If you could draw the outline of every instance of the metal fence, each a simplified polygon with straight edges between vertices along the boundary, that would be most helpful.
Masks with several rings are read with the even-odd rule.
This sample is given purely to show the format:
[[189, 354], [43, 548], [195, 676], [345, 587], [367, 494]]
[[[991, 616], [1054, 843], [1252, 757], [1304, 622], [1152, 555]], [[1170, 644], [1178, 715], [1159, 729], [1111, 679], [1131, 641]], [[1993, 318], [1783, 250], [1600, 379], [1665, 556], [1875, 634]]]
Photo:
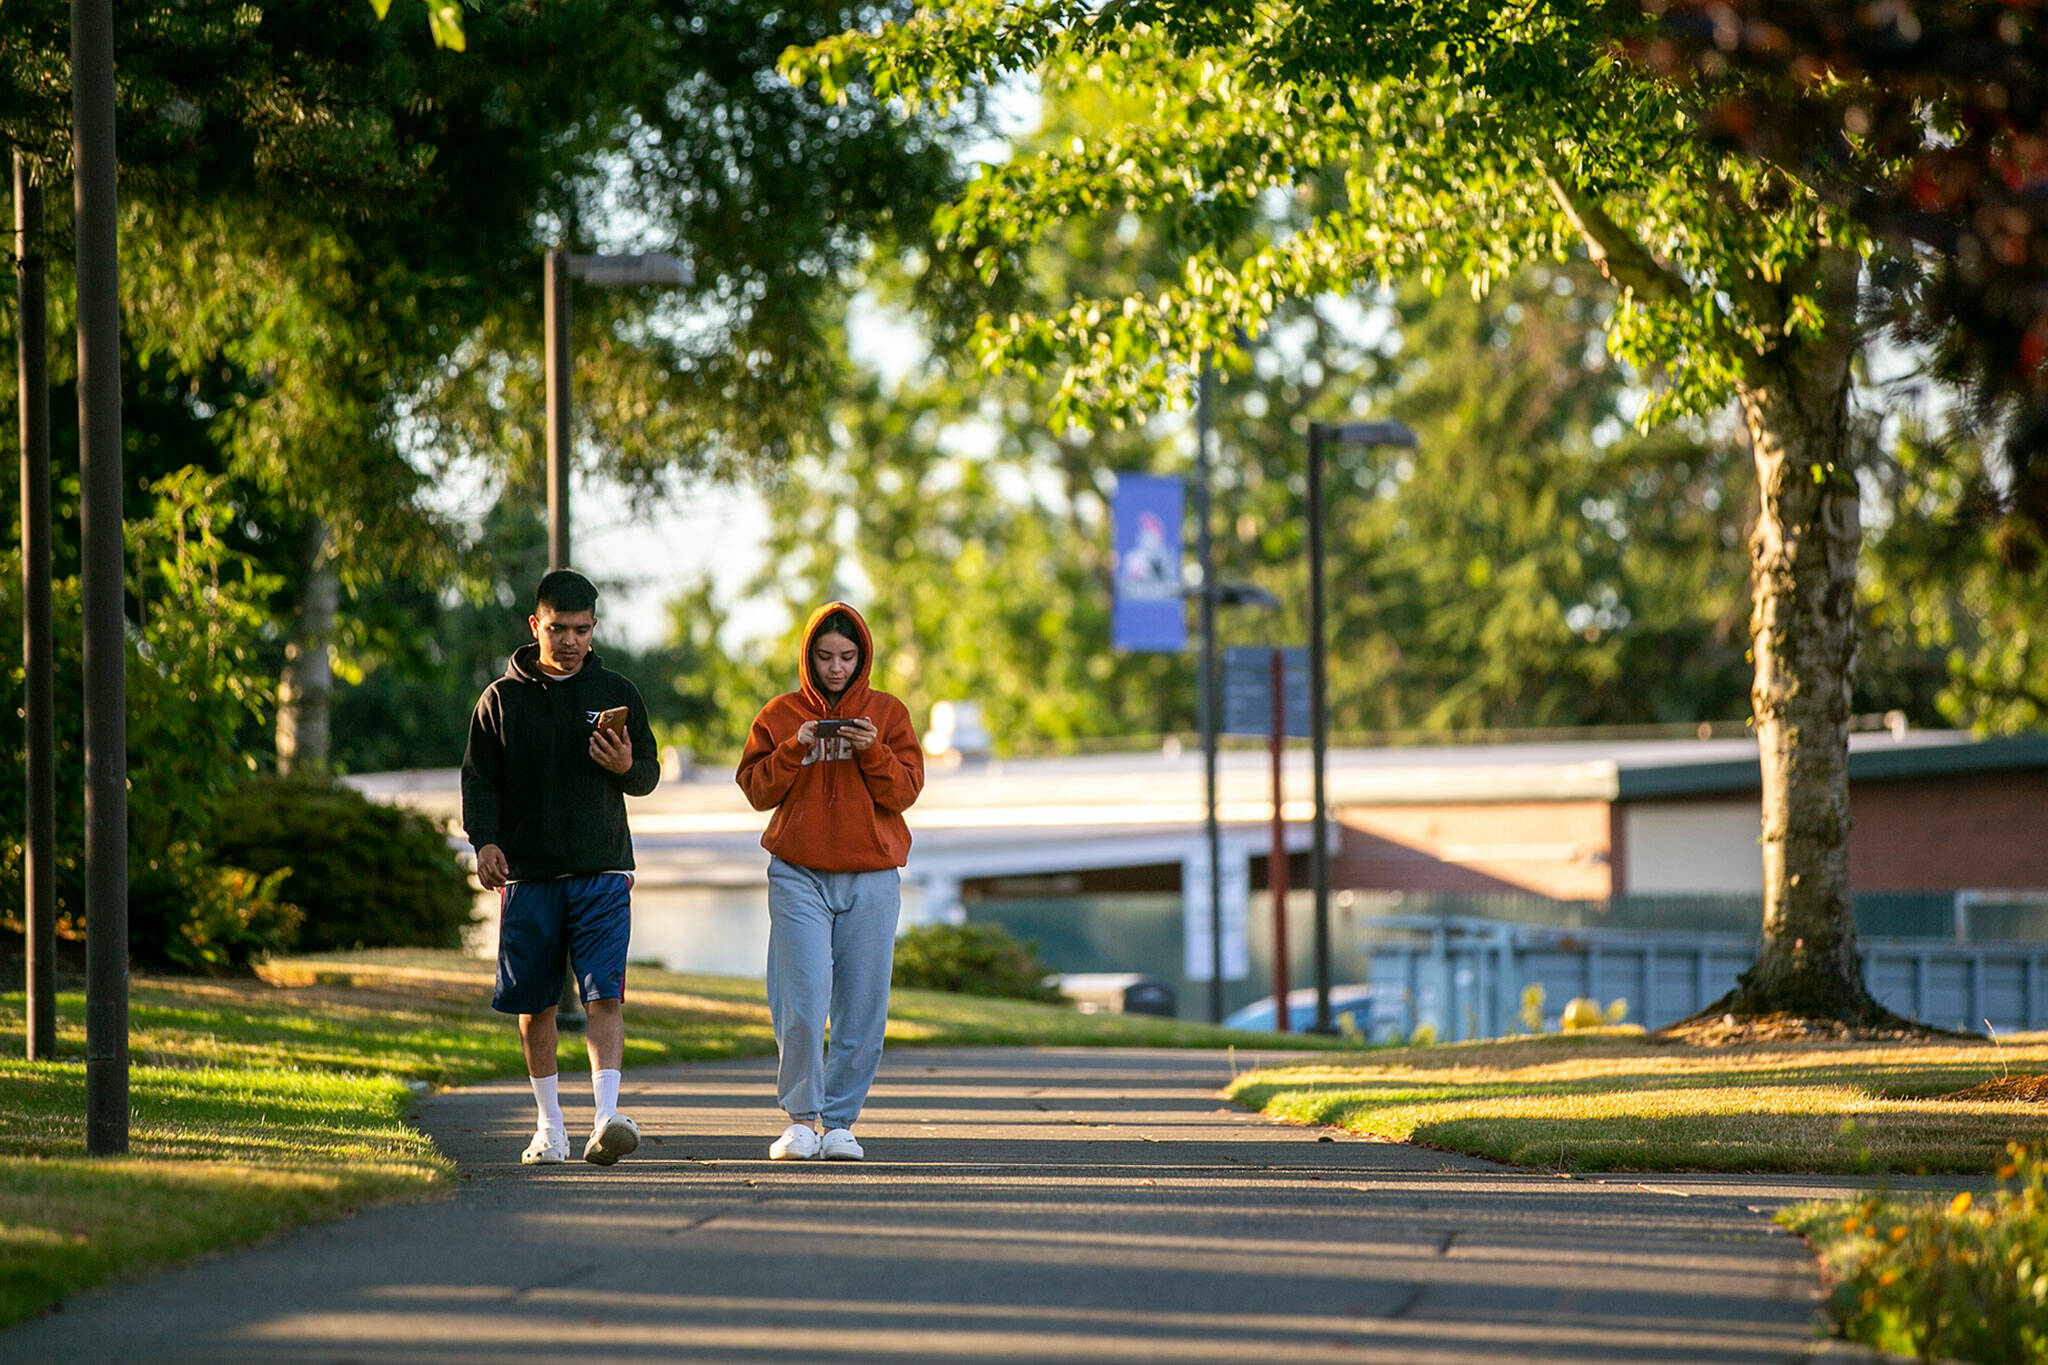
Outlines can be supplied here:
[[[1605, 901], [1565, 901], [1530, 895], [1478, 896], [1344, 890], [1331, 898], [1332, 981], [1383, 986], [1369, 1029], [1379, 1036], [1407, 1035], [1428, 1021], [1444, 1039], [1492, 1036], [1518, 1029], [1521, 993], [1530, 983], [1543, 986], [1548, 1027], [1572, 997], [1628, 1001], [1628, 1020], [1654, 1028], [1682, 1019], [1726, 992], [1754, 958], [1762, 907], [1757, 896], [1627, 896]], [[1858, 894], [1855, 911], [1868, 985], [1883, 1004], [1904, 1015], [1949, 1027], [2048, 1028], [2048, 989], [2039, 966], [2048, 955], [2048, 894], [1960, 893]], [[970, 922], [992, 922], [1038, 944], [1049, 967], [1059, 972], [1141, 971], [1174, 984], [1183, 1017], [1205, 1017], [1208, 986], [1183, 975], [1181, 896], [1177, 891], [974, 900], [965, 909]], [[1272, 931], [1266, 897], [1255, 895], [1248, 926], [1250, 973], [1225, 985], [1226, 1011], [1271, 994]], [[1289, 952], [1295, 989], [1312, 983], [1312, 898], [1302, 891], [1289, 896]]]
[[[1729, 990], [1756, 956], [1755, 934], [1571, 928], [1438, 916], [1381, 916], [1359, 924], [1377, 998], [1370, 1022], [1358, 1022], [1377, 1036], [1409, 1035], [1426, 1026], [1445, 1040], [1496, 1036], [1522, 1028], [1523, 991], [1532, 984], [1542, 987], [1543, 1026], [1556, 1028], [1563, 1006], [1574, 997], [1587, 997], [1602, 1005], [1625, 1000], [1628, 1020], [1656, 1029], [1693, 1014]], [[1901, 1016], [1955, 1029], [2015, 1031], [2048, 1027], [2048, 941], [1979, 943], [1923, 938], [1870, 937], [1860, 940], [1867, 985], [1878, 1001]]]

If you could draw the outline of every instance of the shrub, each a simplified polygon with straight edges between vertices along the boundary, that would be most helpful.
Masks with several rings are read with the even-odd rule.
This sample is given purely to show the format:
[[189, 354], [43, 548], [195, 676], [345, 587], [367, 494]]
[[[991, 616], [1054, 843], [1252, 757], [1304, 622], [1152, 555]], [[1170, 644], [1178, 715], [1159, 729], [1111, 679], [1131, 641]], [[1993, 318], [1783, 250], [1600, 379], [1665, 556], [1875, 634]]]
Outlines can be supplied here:
[[[155, 966], [177, 965], [191, 943], [189, 932], [212, 912], [162, 901], [180, 887], [201, 900], [211, 895], [199, 865], [219, 861], [194, 844], [194, 833], [206, 829], [217, 802], [246, 779], [251, 766], [244, 740], [255, 714], [246, 698], [251, 685], [223, 655], [192, 647], [214, 623], [208, 602], [158, 594], [153, 601], [147, 635], [131, 629], [126, 636], [128, 835], [127, 857], [131, 876], [131, 945], [135, 959]], [[83, 689], [80, 581], [70, 577], [53, 583], [55, 716], [55, 837], [53, 874], [58, 936], [82, 939], [85, 919], [83, 712], [74, 702]], [[0, 867], [19, 869], [25, 858], [26, 792], [25, 747], [19, 727], [0, 746]], [[22, 607], [19, 555], [0, 555], [0, 619], [19, 621]], [[24, 672], [19, 653], [0, 668], [0, 713], [18, 719], [25, 704]], [[25, 913], [22, 877], [0, 877], [0, 924], [18, 928]]]
[[345, 786], [312, 779], [260, 778], [245, 784], [221, 805], [207, 847], [213, 860], [267, 877], [283, 872], [278, 894], [305, 913], [293, 946], [300, 951], [344, 950], [359, 947], [459, 947], [474, 910], [474, 893], [444, 834], [430, 820], [414, 812], [374, 803]]
[[1871, 1197], [1852, 1203], [1825, 1203], [1788, 1210], [1780, 1219], [1815, 1241], [1834, 1283], [1828, 1307], [1850, 1338], [1889, 1352], [1981, 1362], [2048, 1359], [2048, 1160], [2013, 1143], [1992, 1197], [1979, 1201], [1966, 1191], [1947, 1201]]
[[232, 972], [245, 970], [259, 958], [291, 949], [304, 916], [299, 907], [280, 900], [281, 871], [263, 877], [245, 869], [211, 865], [194, 845], [176, 841], [141, 866], [131, 865], [129, 896], [130, 936], [134, 957], [144, 964], [194, 972]]
[[1039, 958], [1035, 944], [1016, 940], [998, 926], [984, 924], [956, 926], [938, 924], [918, 926], [903, 934], [896, 942], [892, 980], [895, 985], [983, 996], [1006, 997], [1057, 1003], [1065, 999], [1056, 988], [1042, 983], [1050, 969]]

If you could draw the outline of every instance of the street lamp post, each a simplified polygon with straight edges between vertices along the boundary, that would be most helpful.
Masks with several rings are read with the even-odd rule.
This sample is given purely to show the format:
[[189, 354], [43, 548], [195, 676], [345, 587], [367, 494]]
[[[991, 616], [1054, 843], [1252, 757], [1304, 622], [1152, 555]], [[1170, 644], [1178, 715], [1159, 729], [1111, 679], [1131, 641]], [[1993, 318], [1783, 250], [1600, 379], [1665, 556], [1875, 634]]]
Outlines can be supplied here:
[[27, 791], [24, 861], [26, 1058], [47, 1061], [55, 1055], [54, 958], [55, 878], [53, 630], [47, 314], [43, 193], [35, 169], [18, 149], [13, 156], [18, 300], [18, 390], [21, 464], [25, 759]]
[[1250, 605], [1273, 609], [1279, 605], [1275, 595], [1252, 583], [1217, 583], [1211, 530], [1211, 375], [1205, 358], [1198, 373], [1194, 496], [1197, 531], [1197, 555], [1200, 567], [1199, 612], [1201, 643], [1199, 664], [1198, 719], [1204, 762], [1204, 835], [1208, 882], [1208, 920], [1211, 973], [1209, 995], [1211, 1022], [1221, 1023], [1224, 1014], [1222, 901], [1220, 871], [1221, 843], [1218, 807], [1218, 736], [1221, 722], [1222, 694], [1216, 638], [1217, 608]]
[[1213, 566], [1207, 564], [1207, 542], [1205, 537], [1202, 685], [1199, 692], [1199, 720], [1205, 767], [1205, 836], [1209, 941], [1211, 968], [1210, 987], [1211, 1022], [1220, 1023], [1224, 1016], [1223, 966], [1224, 936], [1222, 925], [1221, 852], [1218, 783], [1218, 737], [1223, 723], [1224, 689], [1218, 674], [1214, 624], [1218, 608], [1246, 606], [1272, 610], [1280, 605], [1277, 596], [1259, 585], [1246, 582], [1215, 583]]
[[607, 256], [576, 254], [550, 248], [544, 256], [544, 299], [549, 540], [550, 569], [568, 568], [570, 561], [570, 533], [571, 407], [570, 284], [573, 280], [600, 287], [687, 286], [695, 282], [691, 264], [664, 253]]
[[[694, 282], [694, 272], [689, 263], [663, 253], [612, 256], [576, 254], [550, 248], [544, 255], [544, 304], [549, 568], [556, 571], [570, 566], [571, 382], [570, 287], [571, 280], [602, 287], [686, 286]], [[573, 970], [565, 970], [562, 995], [557, 1011], [557, 1026], [574, 1032], [585, 1024]]]
[[1311, 861], [1314, 907], [1316, 994], [1315, 1033], [1333, 1032], [1330, 1004], [1331, 974], [1326, 784], [1327, 720], [1327, 675], [1323, 483], [1325, 445], [1366, 448], [1382, 446], [1414, 447], [1418, 440], [1407, 426], [1394, 420], [1335, 424], [1311, 423], [1308, 430], [1307, 501], [1309, 572], [1309, 691], [1312, 763], [1313, 835]]
[[1205, 841], [1208, 876], [1210, 959], [1209, 1001], [1211, 1022], [1220, 1023], [1223, 1017], [1223, 989], [1220, 866], [1220, 832], [1217, 807], [1218, 767], [1217, 739], [1218, 717], [1217, 655], [1215, 629], [1217, 603], [1210, 524], [1210, 373], [1205, 356], [1197, 377], [1195, 513], [1197, 526], [1197, 551], [1201, 574], [1199, 616], [1201, 637], [1198, 718], [1203, 752], [1205, 787]]
[[122, 439], [113, 19], [110, 0], [72, 0], [74, 243], [75, 248], [85, 766], [85, 905], [87, 925], [86, 1040], [86, 1145], [89, 1155], [124, 1154], [129, 1146], [128, 865]]

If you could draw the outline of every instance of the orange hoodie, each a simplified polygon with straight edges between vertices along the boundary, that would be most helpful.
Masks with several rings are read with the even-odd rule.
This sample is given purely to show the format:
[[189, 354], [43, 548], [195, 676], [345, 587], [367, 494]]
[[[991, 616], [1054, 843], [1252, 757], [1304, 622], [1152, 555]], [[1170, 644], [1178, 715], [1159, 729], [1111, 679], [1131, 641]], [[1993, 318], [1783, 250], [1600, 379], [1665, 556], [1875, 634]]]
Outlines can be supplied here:
[[[735, 778], [756, 810], [775, 809], [761, 845], [785, 861], [820, 871], [851, 872], [901, 867], [907, 859], [911, 838], [902, 814], [918, 797], [924, 782], [923, 754], [905, 705], [897, 698], [869, 687], [873, 650], [871, 634], [860, 613], [844, 603], [830, 601], [813, 612], [803, 632], [799, 690], [774, 698], [756, 716]], [[814, 638], [827, 615], [845, 611], [858, 628], [859, 663], [852, 679], [836, 703], [829, 702], [813, 676], [810, 661]], [[856, 751], [846, 737], [819, 739], [806, 747], [797, 736], [803, 723], [827, 717], [864, 718], [874, 723], [879, 737], [866, 751]]]

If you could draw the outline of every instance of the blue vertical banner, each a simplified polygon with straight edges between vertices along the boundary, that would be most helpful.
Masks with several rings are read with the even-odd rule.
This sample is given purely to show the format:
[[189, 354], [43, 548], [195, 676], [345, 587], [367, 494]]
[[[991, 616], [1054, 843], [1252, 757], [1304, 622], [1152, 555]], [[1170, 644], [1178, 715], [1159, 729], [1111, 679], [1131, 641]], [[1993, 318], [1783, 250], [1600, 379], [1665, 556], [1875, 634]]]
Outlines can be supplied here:
[[1186, 648], [1188, 636], [1182, 574], [1184, 482], [1179, 476], [1118, 474], [1114, 506], [1114, 583], [1112, 643], [1116, 650], [1134, 652], [1180, 652]]

